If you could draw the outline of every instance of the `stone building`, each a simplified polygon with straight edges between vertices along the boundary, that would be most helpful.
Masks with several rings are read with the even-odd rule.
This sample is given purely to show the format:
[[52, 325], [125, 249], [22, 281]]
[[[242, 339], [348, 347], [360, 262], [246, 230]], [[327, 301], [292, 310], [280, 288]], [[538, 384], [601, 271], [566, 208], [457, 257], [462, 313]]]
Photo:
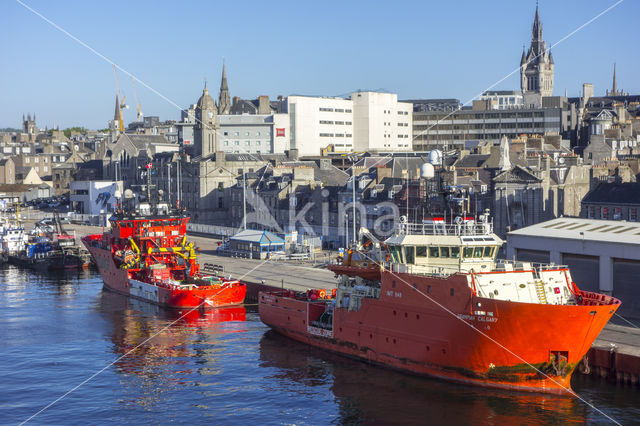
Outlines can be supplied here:
[[26, 120], [24, 114], [23, 115], [22, 120], [23, 118], [22, 132], [27, 135], [27, 142], [34, 142], [39, 132], [39, 130], [36, 124], [36, 116], [34, 112], [32, 119], [31, 114], [27, 114]]
[[639, 220], [638, 214], [640, 210], [640, 183], [632, 182], [614, 183], [603, 182], [599, 184], [582, 199], [581, 205], [582, 209], [580, 216], [586, 218], [593, 219], [612, 220], [636, 222]]
[[193, 157], [206, 158], [214, 154], [218, 149], [219, 122], [218, 121], [218, 109], [213, 99], [210, 95], [205, 82], [203, 92], [197, 103], [195, 114], [196, 122], [194, 128], [194, 143], [192, 153]]
[[15, 168], [15, 164], [11, 157], [0, 159], [0, 184], [12, 184], [16, 183]]
[[531, 43], [529, 49], [526, 53], [523, 49], [520, 65], [521, 81], [521, 88], [524, 98], [524, 106], [530, 108], [540, 108], [542, 105], [542, 98], [552, 96], [554, 81], [554, 61], [552, 53], [548, 51], [542, 33], [542, 28], [537, 5], [532, 30], [532, 34]]

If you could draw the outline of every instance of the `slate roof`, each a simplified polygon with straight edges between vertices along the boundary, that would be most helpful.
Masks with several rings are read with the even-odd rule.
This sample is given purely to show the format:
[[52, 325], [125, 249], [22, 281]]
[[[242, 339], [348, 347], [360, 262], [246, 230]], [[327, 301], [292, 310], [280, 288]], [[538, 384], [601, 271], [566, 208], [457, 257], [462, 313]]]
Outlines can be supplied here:
[[529, 171], [524, 168], [517, 165], [509, 170], [507, 170], [502, 172], [495, 176], [494, 182], [539, 182], [542, 180]]
[[454, 164], [456, 168], [478, 168], [483, 167], [484, 163], [489, 159], [490, 155], [488, 154], [470, 154], [460, 159]]
[[640, 204], [640, 183], [626, 182], [628, 183], [609, 183], [603, 182], [587, 194], [582, 201], [584, 203], [607, 204], [627, 204], [636, 205]]
[[247, 229], [240, 232], [229, 238], [232, 240], [245, 242], [264, 244], [282, 244], [286, 241], [274, 234], [268, 231], [256, 230]]
[[149, 135], [127, 134], [123, 134], [129, 139], [138, 150], [142, 150], [146, 149], [147, 145], [166, 144], [171, 144], [163, 135]]

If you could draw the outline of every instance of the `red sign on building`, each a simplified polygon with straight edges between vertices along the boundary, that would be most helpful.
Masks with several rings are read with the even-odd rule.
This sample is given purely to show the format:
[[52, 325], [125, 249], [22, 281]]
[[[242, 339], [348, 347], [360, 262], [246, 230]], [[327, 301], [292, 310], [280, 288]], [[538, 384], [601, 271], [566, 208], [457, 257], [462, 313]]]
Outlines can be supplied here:
[[276, 128], [276, 137], [285, 137], [285, 128]]

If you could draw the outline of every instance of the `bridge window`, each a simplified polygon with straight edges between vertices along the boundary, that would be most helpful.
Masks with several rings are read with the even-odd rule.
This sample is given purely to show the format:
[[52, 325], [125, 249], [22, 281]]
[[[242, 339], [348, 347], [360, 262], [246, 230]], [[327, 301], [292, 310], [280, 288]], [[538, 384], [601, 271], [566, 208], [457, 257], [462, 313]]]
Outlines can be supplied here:
[[460, 257], [460, 247], [454, 246], [455, 247], [451, 247], [451, 257], [456, 259]]
[[464, 257], [467, 258], [471, 258], [473, 255], [473, 247], [465, 247], [464, 250]]
[[430, 248], [429, 246], [429, 257], [439, 258], [439, 247], [435, 246], [431, 246]]
[[484, 248], [484, 257], [492, 257], [493, 255], [494, 247], [488, 246]]
[[405, 247], [406, 253], [406, 263], [409, 264], [414, 264], [415, 262], [415, 247], [411, 246], [407, 246]]
[[474, 252], [473, 256], [474, 258], [478, 258], [482, 257], [483, 253], [483, 247], [479, 246], [474, 248]]
[[427, 257], [427, 247], [425, 246], [416, 246], [416, 257]]
[[445, 258], [451, 257], [450, 256], [450, 248], [448, 247], [440, 247], [440, 257]]

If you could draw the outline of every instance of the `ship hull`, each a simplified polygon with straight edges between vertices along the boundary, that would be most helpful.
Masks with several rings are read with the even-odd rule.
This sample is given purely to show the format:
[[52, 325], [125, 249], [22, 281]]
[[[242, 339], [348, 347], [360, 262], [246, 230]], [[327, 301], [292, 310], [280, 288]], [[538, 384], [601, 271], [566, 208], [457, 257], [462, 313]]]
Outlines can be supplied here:
[[9, 262], [17, 266], [27, 267], [41, 272], [56, 271], [75, 271], [89, 268], [90, 263], [82, 258], [74, 255], [62, 256], [55, 256], [39, 258], [32, 258], [22, 255], [11, 255], [7, 257]]
[[[604, 296], [595, 305], [552, 305], [514, 302], [481, 298], [473, 296], [463, 274], [440, 278], [383, 272], [380, 297], [363, 300], [357, 312], [336, 306], [331, 330], [310, 325], [324, 309], [325, 304], [281, 296], [275, 293], [260, 293], [259, 310], [262, 321], [276, 331], [296, 340], [351, 357], [413, 373], [454, 381], [501, 388], [564, 394], [570, 392], [571, 374], [601, 330], [619, 306], [618, 300]], [[581, 292], [586, 299], [596, 300], [592, 293]]]
[[243, 304], [246, 293], [246, 285], [238, 283], [227, 283], [220, 286], [214, 286], [183, 288], [175, 286], [161, 286], [129, 278], [127, 270], [118, 268], [112, 258], [110, 250], [105, 249], [98, 245], [91, 244], [89, 240], [83, 239], [83, 242], [89, 251], [102, 277], [105, 289], [151, 303], [170, 308], [187, 309], [230, 306]]

